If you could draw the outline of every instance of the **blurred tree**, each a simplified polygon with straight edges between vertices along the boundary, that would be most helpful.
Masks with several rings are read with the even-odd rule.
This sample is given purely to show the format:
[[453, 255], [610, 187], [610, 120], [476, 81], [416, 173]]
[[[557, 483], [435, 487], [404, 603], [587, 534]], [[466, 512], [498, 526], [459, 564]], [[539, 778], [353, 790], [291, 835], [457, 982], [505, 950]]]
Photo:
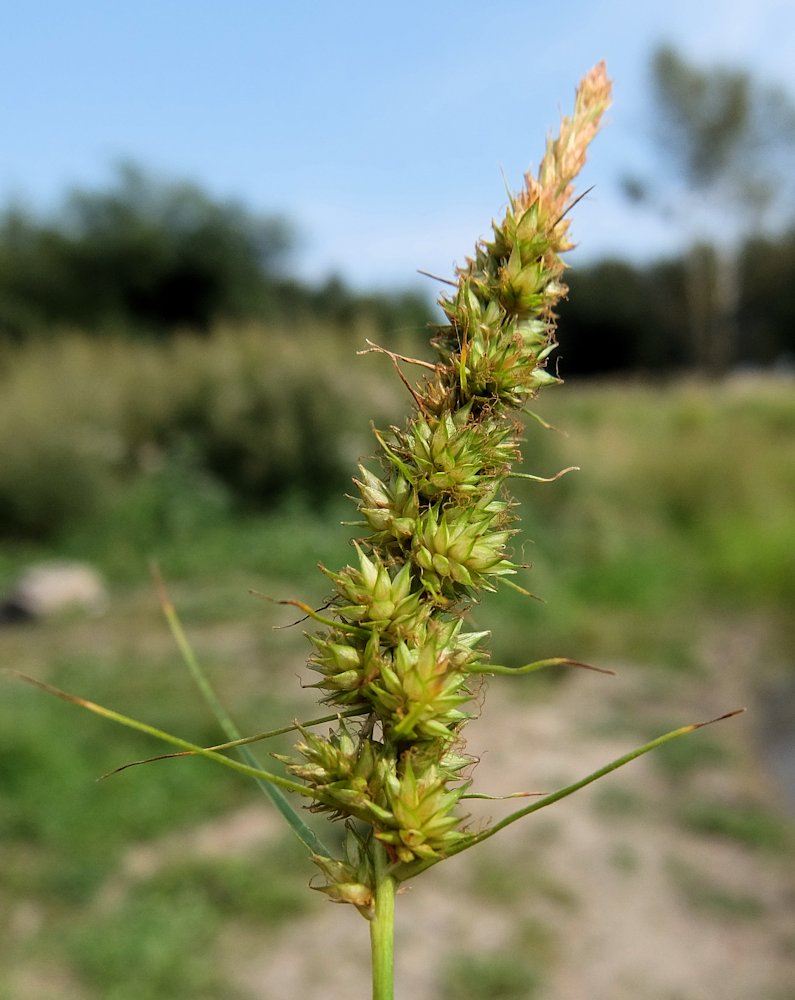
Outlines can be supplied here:
[[772, 229], [783, 230], [792, 220], [795, 203], [795, 104], [781, 88], [762, 84], [744, 70], [721, 67], [704, 69], [689, 64], [669, 46], [661, 46], [652, 57], [655, 140], [675, 174], [673, 190], [631, 177], [625, 183], [625, 191], [632, 199], [653, 202], [684, 228], [688, 245], [685, 270], [688, 304], [688, 316], [696, 364], [713, 375], [723, 373], [730, 364], [744, 361], [737, 329], [740, 294], [740, 258], [742, 246], [755, 236]]
[[744, 248], [741, 260], [743, 280], [743, 297], [740, 308], [739, 319], [743, 329], [748, 331], [753, 340], [755, 364], [774, 365], [791, 370], [795, 367], [795, 229], [791, 229], [782, 237], [775, 240], [759, 237], [752, 239]]
[[118, 330], [159, 335], [181, 328], [204, 333], [220, 321], [260, 320], [307, 324], [319, 320], [325, 325], [354, 333], [359, 323], [369, 324], [381, 333], [408, 329], [421, 332], [433, 316], [428, 299], [413, 291], [359, 295], [334, 276], [315, 288], [288, 275], [284, 264], [293, 239], [288, 225], [279, 218], [259, 218], [236, 202], [215, 200], [192, 183], [160, 181], [134, 165], [121, 165], [113, 185], [106, 191], [73, 190], [53, 218], [41, 219], [14, 207], [0, 214], [0, 340], [21, 341], [32, 335], [70, 327], [96, 333]]
[[30, 333], [32, 327], [75, 326], [85, 329], [124, 327], [154, 331], [183, 326], [202, 331], [221, 318], [238, 318], [256, 313], [267, 299], [269, 290], [292, 239], [283, 220], [256, 218], [235, 202], [215, 201], [192, 183], [162, 182], [129, 164], [120, 166], [115, 183], [107, 192], [72, 191], [56, 219], [44, 223], [19, 210], [8, 210], [0, 221], [0, 326], [16, 340]]
[[560, 304], [559, 347], [561, 375], [608, 375], [626, 371], [658, 373], [682, 368], [686, 363], [686, 339], [683, 334], [684, 318], [676, 303], [681, 301], [682, 268], [680, 262], [662, 263], [640, 268], [619, 260], [607, 260], [585, 267], [575, 267], [565, 276], [572, 293]]

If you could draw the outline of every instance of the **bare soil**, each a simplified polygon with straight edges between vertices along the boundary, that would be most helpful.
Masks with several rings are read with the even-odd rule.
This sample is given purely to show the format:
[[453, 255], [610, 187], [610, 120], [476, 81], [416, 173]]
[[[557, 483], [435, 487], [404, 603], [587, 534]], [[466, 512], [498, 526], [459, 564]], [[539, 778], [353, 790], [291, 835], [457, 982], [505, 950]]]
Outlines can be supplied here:
[[[795, 867], [791, 853], [692, 828], [682, 817], [683, 804], [694, 802], [740, 808], [782, 809], [780, 791], [765, 770], [758, 741], [760, 721], [753, 700], [747, 714], [683, 738], [696, 741], [707, 737], [725, 749], [725, 761], [695, 767], [674, 779], [653, 753], [422, 876], [399, 896], [396, 936], [397, 998], [449, 1000], [449, 969], [463, 959], [474, 967], [516, 963], [536, 973], [542, 985], [525, 996], [560, 1000], [795, 1000]], [[673, 725], [708, 719], [753, 699], [746, 664], [753, 662], [758, 636], [746, 629], [705, 643], [700, 676], [628, 665], [613, 679], [575, 670], [555, 684], [534, 688], [530, 678], [492, 680], [482, 715], [468, 730], [470, 749], [482, 757], [476, 772], [476, 788], [500, 794], [518, 790], [548, 791], [592, 771]], [[352, 908], [319, 901], [310, 914], [262, 941], [243, 928], [230, 929], [222, 948], [232, 981], [252, 1000], [351, 1000], [369, 997], [368, 927]], [[274, 835], [274, 825], [262, 810], [254, 809], [194, 835], [192, 849], [207, 851], [216, 835], [226, 848]], [[492, 802], [470, 821], [476, 825], [517, 805]]]
[[[760, 809], [789, 822], [780, 789], [767, 769], [761, 747], [762, 721], [749, 666], [758, 660], [763, 639], [750, 625], [712, 633], [694, 654], [701, 666], [693, 672], [625, 664], [615, 678], [573, 669], [554, 680], [535, 677], [492, 679], [480, 716], [467, 728], [469, 749], [481, 759], [474, 773], [476, 789], [500, 795], [516, 791], [550, 791], [569, 783], [676, 725], [709, 719], [746, 704], [748, 713], [682, 738], [693, 748], [693, 766], [666, 767], [663, 747], [559, 803], [512, 826], [484, 844], [429, 871], [403, 890], [398, 901], [396, 937], [396, 996], [401, 1000], [705, 1000], [795, 1000], [795, 859], [791, 850], [699, 828], [686, 818], [689, 805], [738, 811]], [[369, 928], [355, 910], [314, 895], [307, 915], [263, 933], [243, 922], [227, 927], [218, 943], [218, 961], [238, 994], [251, 1000], [366, 1000], [369, 996]], [[148, 879], [178, 859], [256, 852], [283, 835], [282, 822], [256, 797], [248, 807], [153, 842], [133, 846], [93, 901], [100, 912], [113, 910], [136, 881]], [[16, 979], [17, 1000], [83, 1000], [83, 992], [67, 973], [30, 967]], [[517, 807], [517, 801], [474, 803], [470, 823], [476, 827]], [[499, 969], [527, 975], [527, 987], [500, 992]], [[697, 742], [706, 739], [720, 748], [718, 757], [701, 759]], [[470, 993], [455, 991], [455, 968], [463, 969]]]

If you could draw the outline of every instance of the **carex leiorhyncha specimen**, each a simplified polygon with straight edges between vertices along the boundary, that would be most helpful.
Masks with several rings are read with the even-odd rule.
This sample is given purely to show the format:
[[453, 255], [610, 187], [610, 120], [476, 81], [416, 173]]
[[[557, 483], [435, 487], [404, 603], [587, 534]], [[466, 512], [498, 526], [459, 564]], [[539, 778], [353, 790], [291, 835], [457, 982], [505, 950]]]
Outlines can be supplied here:
[[561, 381], [547, 366], [555, 344], [555, 306], [564, 294], [562, 253], [570, 248], [568, 211], [573, 200], [572, 184], [609, 101], [610, 86], [602, 63], [585, 76], [577, 92], [573, 116], [564, 118], [558, 138], [549, 140], [537, 177], [528, 175], [524, 189], [511, 199], [504, 217], [458, 272], [454, 290], [439, 300], [447, 319], [433, 341], [439, 360], [434, 364], [422, 362], [424, 379], [412, 386], [399, 366], [410, 360], [388, 353], [413, 396], [413, 411], [404, 427], [375, 432], [381, 450], [376, 464], [361, 467], [356, 483], [362, 536], [355, 543], [355, 563], [337, 572], [322, 567], [334, 588], [329, 608], [321, 617], [326, 631], [311, 636], [314, 650], [309, 662], [326, 703], [345, 714], [327, 737], [303, 730], [297, 758], [284, 758], [289, 771], [307, 784], [313, 800], [311, 808], [344, 820], [348, 828], [346, 858], [316, 858], [327, 880], [323, 888], [334, 900], [351, 902], [371, 916], [378, 879], [375, 860], [378, 854], [396, 883], [481, 839], [467, 831], [459, 802], [470, 787], [471, 760], [465, 752], [464, 732], [479, 679], [500, 669], [489, 663], [485, 643], [489, 633], [468, 631], [465, 613], [480, 592], [509, 581], [519, 568], [510, 555], [516, 520], [506, 485], [519, 458], [519, 414], [540, 390]]

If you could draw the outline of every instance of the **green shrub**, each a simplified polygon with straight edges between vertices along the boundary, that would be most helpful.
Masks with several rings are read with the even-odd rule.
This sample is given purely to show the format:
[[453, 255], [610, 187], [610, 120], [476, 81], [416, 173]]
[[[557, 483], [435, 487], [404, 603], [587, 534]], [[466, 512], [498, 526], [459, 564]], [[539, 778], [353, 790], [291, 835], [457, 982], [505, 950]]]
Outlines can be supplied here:
[[[345, 372], [350, 363], [350, 346], [323, 330], [250, 328], [218, 330], [209, 338], [183, 336], [160, 345], [116, 339], [92, 340], [77, 334], [4, 352], [5, 368], [0, 377], [0, 534], [50, 539], [110, 511], [120, 511], [121, 524], [132, 517], [130, 493], [140, 500], [140, 517], [162, 522], [163, 535], [174, 535], [173, 510], [178, 494], [196, 494], [201, 509], [222, 509], [230, 502], [259, 509], [279, 503], [287, 496], [302, 495], [317, 507], [346, 486], [348, 471], [360, 452], [369, 448], [366, 413], [389, 418], [399, 394], [383, 387], [383, 365], [371, 393], [356, 401], [347, 400]], [[178, 501], [177, 521], [182, 517], [185, 505]]]

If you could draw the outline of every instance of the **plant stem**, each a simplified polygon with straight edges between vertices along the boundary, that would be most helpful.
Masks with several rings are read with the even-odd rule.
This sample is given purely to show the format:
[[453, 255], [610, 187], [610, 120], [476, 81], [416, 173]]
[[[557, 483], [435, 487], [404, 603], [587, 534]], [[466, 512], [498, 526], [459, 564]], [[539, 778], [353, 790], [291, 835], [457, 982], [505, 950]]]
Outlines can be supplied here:
[[387, 862], [385, 851], [378, 844], [375, 848], [375, 892], [374, 915], [370, 923], [372, 967], [372, 1000], [394, 1000], [394, 938], [395, 880], [387, 871]]

